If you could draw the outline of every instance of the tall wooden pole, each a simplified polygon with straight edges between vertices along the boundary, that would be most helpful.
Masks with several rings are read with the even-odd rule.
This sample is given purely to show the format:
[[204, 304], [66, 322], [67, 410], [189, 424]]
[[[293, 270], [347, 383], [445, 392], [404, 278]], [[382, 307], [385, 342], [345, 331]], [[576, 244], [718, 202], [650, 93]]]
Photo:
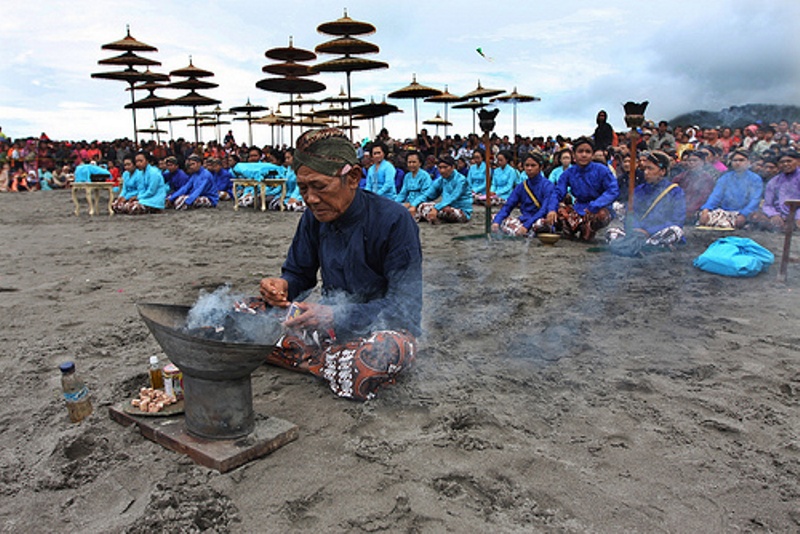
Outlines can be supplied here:
[[627, 215], [626, 219], [628, 224], [629, 230], [633, 223], [634, 205], [634, 192], [636, 179], [637, 157], [637, 146], [639, 137], [636, 128], [631, 128], [630, 155], [630, 169], [628, 189], [628, 204], [626, 210]]
[[490, 147], [490, 134], [488, 130], [484, 132], [485, 155], [486, 179], [486, 190], [485, 211], [486, 215], [485, 226], [485, 232], [487, 235], [491, 234], [491, 199], [490, 195], [491, 183], [491, 161], [490, 156], [491, 152]]

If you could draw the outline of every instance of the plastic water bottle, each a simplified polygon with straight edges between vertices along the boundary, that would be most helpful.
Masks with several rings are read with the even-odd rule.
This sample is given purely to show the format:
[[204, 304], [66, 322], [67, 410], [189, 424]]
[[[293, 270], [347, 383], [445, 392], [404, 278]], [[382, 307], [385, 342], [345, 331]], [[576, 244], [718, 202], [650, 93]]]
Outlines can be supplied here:
[[61, 378], [62, 388], [68, 411], [70, 421], [74, 423], [79, 422], [91, 414], [93, 410], [86, 385], [76, 376], [74, 363], [70, 361], [62, 363], [59, 367], [62, 374]]

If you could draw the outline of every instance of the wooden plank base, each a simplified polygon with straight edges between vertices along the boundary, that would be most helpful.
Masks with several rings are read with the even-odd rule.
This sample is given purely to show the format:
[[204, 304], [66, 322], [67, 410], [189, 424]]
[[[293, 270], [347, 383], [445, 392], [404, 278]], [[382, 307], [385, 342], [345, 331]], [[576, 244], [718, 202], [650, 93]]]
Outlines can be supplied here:
[[186, 430], [183, 416], [159, 417], [136, 416], [123, 411], [124, 402], [108, 408], [111, 419], [125, 426], [136, 424], [143, 436], [173, 451], [187, 455], [199, 464], [216, 470], [222, 473], [232, 470], [250, 461], [266, 455], [298, 438], [299, 430], [295, 424], [278, 418], [261, 416], [256, 413], [255, 429], [249, 436], [235, 440], [209, 440], [190, 435]]

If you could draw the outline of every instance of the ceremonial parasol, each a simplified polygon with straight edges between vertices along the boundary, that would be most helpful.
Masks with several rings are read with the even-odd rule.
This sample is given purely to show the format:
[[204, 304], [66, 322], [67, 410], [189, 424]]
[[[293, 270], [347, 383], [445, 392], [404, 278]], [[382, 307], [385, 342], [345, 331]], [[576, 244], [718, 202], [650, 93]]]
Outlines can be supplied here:
[[413, 99], [414, 107], [415, 130], [415, 134], [419, 134], [418, 123], [417, 100], [420, 98], [424, 98], [441, 95], [442, 93], [440, 90], [425, 86], [417, 83], [415, 73], [412, 78], [412, 83], [404, 88], [395, 91], [388, 94], [388, 98], [405, 99]]
[[437, 112], [434, 118], [423, 121], [423, 124], [430, 125], [436, 125], [436, 135], [438, 135], [438, 128], [440, 125], [447, 126], [451, 126], [452, 123], [441, 117], [439, 113]]
[[384, 62], [355, 57], [351, 56], [369, 53], [378, 53], [380, 49], [377, 45], [352, 37], [354, 35], [366, 35], [374, 33], [377, 29], [372, 24], [351, 19], [345, 8], [343, 17], [334, 21], [322, 23], [317, 28], [318, 32], [328, 35], [339, 36], [339, 38], [318, 45], [315, 49], [316, 53], [335, 54], [344, 54], [341, 57], [318, 64], [313, 67], [317, 72], [346, 72], [346, 77], [349, 117], [349, 124], [352, 124], [352, 103], [351, 72], [387, 68], [388, 64]]
[[453, 106], [454, 109], [471, 109], [473, 112], [473, 134], [477, 133], [476, 132], [476, 123], [475, 119], [476, 115], [476, 110], [487, 105], [474, 99], [464, 103], [458, 104]]
[[481, 100], [502, 94], [505, 91], [501, 89], [490, 89], [482, 87], [479, 79], [478, 84], [476, 89], [462, 96], [462, 100], [477, 99]]
[[392, 113], [403, 113], [396, 105], [388, 104], [385, 100], [379, 103], [375, 103], [373, 99], [369, 104], [365, 104], [353, 107], [352, 110], [353, 115], [351, 120], [361, 120], [372, 119], [370, 125], [371, 123], [370, 135], [374, 137], [375, 132], [374, 118], [384, 117]]
[[161, 65], [161, 62], [147, 58], [141, 57], [130, 51], [129, 51], [117, 56], [97, 61], [99, 65], [105, 65], [141, 66], [157, 66]]
[[301, 77], [316, 74], [309, 66], [291, 61], [283, 62], [284, 63], [268, 64], [261, 68], [263, 72], [280, 76], [292, 76]]
[[221, 103], [221, 101], [199, 94], [195, 91], [191, 91], [183, 96], [173, 100], [171, 105], [184, 106], [192, 107], [193, 111], [192, 115], [195, 134], [195, 142], [199, 142], [198, 122], [197, 106], [203, 106], [216, 105]]
[[219, 84], [199, 79], [195, 77], [188, 77], [190, 78], [168, 84], [168, 88], [189, 90], [208, 89], [219, 87]]
[[[210, 122], [214, 122], [216, 126], [223, 124], [230, 124], [230, 122], [223, 122], [219, 120], [222, 115], [235, 115], [235, 112], [231, 111], [226, 111], [222, 109], [218, 104], [213, 110], [208, 111], [199, 113], [198, 115], [203, 116], [213, 116], [215, 120], [213, 121], [208, 121], [204, 119], [202, 123], [200, 123], [201, 126], [210, 124]], [[218, 126], [217, 131], [217, 141], [221, 141], [221, 131]]]
[[514, 89], [511, 93], [493, 98], [489, 101], [496, 102], [495, 101], [513, 104], [513, 136], [516, 140], [517, 130], [517, 112], [516, 107], [517, 103], [523, 103], [541, 101], [539, 97], [528, 95], [524, 95], [517, 92], [517, 88], [515, 86]]
[[148, 128], [143, 128], [138, 130], [139, 133], [145, 133], [156, 134], [156, 138], [158, 139], [158, 134], [161, 133], [168, 133], [164, 130], [163, 130], [156, 128], [154, 125], [150, 124], [152, 125]]
[[271, 129], [271, 142], [272, 146], [275, 146], [274, 131], [275, 126], [281, 126], [286, 124], [288, 117], [271, 112], [270, 114], [263, 117], [254, 119], [252, 122], [255, 124], [266, 124], [270, 125]]
[[[131, 103], [135, 102], [133, 86], [139, 82], [158, 81], [153, 75], [138, 71], [133, 66], [161, 65], [158, 61], [152, 60], [138, 56], [133, 52], [156, 52], [157, 48], [137, 40], [131, 36], [129, 26], [126, 26], [126, 35], [123, 39], [102, 45], [100, 49], [122, 51], [122, 55], [98, 61], [100, 65], [123, 65], [127, 67], [124, 71], [92, 73], [91, 78], [125, 81], [131, 90]], [[131, 108], [134, 128], [134, 142], [138, 144], [138, 137], [135, 108]]]
[[[154, 90], [167, 87], [167, 85], [156, 81], [148, 81], [137, 85], [127, 88], [128, 91], [145, 90], [149, 91], [149, 95], [142, 99], [132, 102], [124, 107], [127, 109], [145, 109], [149, 108], [153, 110], [153, 119], [157, 120], [156, 112], [156, 108], [168, 106], [172, 103], [170, 99], [155, 96]], [[169, 76], [165, 74], [152, 73], [149, 69], [144, 72], [152, 77], [152, 79], [157, 79], [165, 81], [169, 80]], [[160, 137], [156, 131], [156, 138], [160, 143]]]
[[253, 145], [252, 136], [252, 124], [255, 119], [253, 118], [252, 113], [256, 113], [262, 111], [267, 111], [269, 108], [265, 106], [251, 104], [249, 97], [245, 105], [237, 106], [229, 108], [231, 112], [242, 112], [246, 113], [246, 117], [239, 117], [233, 120], [245, 120], [248, 122], [249, 140], [249, 146]]
[[328, 97], [321, 100], [321, 102], [332, 103], [339, 103], [343, 104], [353, 102], [364, 102], [366, 99], [359, 97], [352, 97], [347, 95], [343, 87], [340, 87], [340, 92], [338, 96]]
[[161, 117], [156, 117], [154, 122], [166, 122], [168, 123], [170, 138], [174, 137], [173, 136], [172, 129], [172, 122], [191, 119], [191, 116], [174, 116], [168, 111], [166, 115]]
[[316, 59], [316, 54], [308, 50], [293, 47], [293, 39], [290, 35], [289, 40], [289, 46], [270, 49], [265, 52], [265, 56], [269, 59], [272, 59], [280, 61], [291, 61], [295, 62], [304, 61], [310, 61]]
[[[282, 60], [284, 63], [265, 66], [262, 70], [270, 72], [267, 68], [280, 72], [291, 73], [278, 78], [267, 78], [257, 82], [256, 87], [266, 91], [289, 94], [290, 114], [293, 114], [294, 101], [292, 96], [296, 93], [316, 93], [324, 90], [326, 86], [319, 82], [304, 78], [318, 73], [295, 62], [300, 61], [308, 61], [316, 58], [316, 54], [307, 50], [295, 48], [291, 36], [289, 47], [272, 49], [265, 52], [265, 57]], [[290, 131], [291, 143], [294, 144], [293, 122], [290, 122]]]
[[193, 111], [195, 142], [199, 142], [198, 116], [197, 107], [201, 106], [218, 105], [221, 101], [197, 93], [196, 90], [202, 88], [209, 88], [208, 84], [214, 82], [206, 82], [197, 79], [200, 78], [214, 76], [213, 72], [194, 66], [192, 56], [189, 56], [189, 66], [172, 71], [169, 75], [173, 76], [186, 77], [187, 79], [180, 82], [174, 82], [168, 85], [171, 88], [182, 88], [191, 90], [185, 95], [173, 100], [173, 105], [186, 106], [191, 106]]
[[126, 35], [123, 39], [106, 44], [101, 46], [101, 49], [108, 50], [128, 51], [135, 52], [156, 52], [157, 48], [139, 41], [131, 36], [129, 26], [126, 24]]
[[[448, 119], [448, 104], [461, 101], [462, 97], [449, 93], [447, 85], [444, 90], [441, 94], [434, 96], [426, 98], [424, 102], [440, 103], [444, 103], [444, 109], [445, 113], [444, 120], [447, 121]], [[446, 137], [447, 135], [447, 128], [449, 124], [444, 124], [444, 131]]]

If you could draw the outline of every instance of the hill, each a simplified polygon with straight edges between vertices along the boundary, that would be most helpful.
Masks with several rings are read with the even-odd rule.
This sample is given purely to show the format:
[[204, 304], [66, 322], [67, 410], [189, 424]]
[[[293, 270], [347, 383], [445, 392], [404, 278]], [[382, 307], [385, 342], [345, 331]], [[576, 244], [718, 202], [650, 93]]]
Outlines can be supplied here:
[[695, 125], [703, 127], [729, 126], [733, 128], [742, 127], [760, 121], [765, 124], [775, 123], [783, 119], [793, 122], [800, 122], [800, 107], [792, 105], [754, 104], [747, 104], [739, 106], [733, 106], [717, 112], [702, 110], [698, 110], [677, 116], [669, 122], [673, 125]]

